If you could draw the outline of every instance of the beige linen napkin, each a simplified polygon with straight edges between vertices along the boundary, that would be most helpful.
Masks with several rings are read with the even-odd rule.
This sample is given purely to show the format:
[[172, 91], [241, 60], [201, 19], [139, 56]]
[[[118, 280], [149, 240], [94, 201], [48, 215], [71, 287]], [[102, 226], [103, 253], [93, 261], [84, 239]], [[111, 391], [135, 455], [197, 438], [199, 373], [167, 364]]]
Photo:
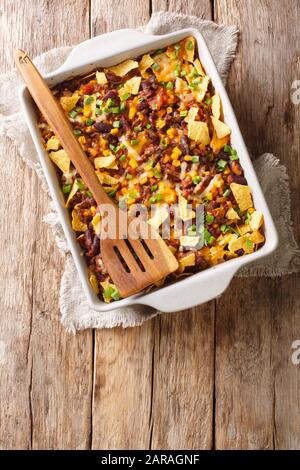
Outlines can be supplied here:
[[[239, 272], [238, 276], [277, 276], [295, 272], [299, 269], [300, 261], [300, 255], [293, 234], [290, 210], [289, 182], [285, 167], [272, 154], [264, 154], [253, 162], [279, 233], [280, 247], [284, 246], [284, 250], [280, 249], [274, 254], [244, 268]], [[60, 299], [61, 320], [63, 324], [69, 331], [74, 331], [89, 328], [111, 328], [117, 326], [130, 327], [139, 325], [160, 313], [150, 308], [142, 306], [129, 307], [101, 313], [90, 308], [85, 297], [76, 269], [55, 210], [51, 203], [51, 211], [43, 220], [52, 227], [57, 245], [65, 259], [65, 267], [61, 282]], [[158, 12], [153, 14], [143, 31], [149, 34], [163, 34], [187, 27], [197, 28], [204, 36], [219, 72], [224, 82], [236, 50], [238, 30], [233, 26], [218, 25], [210, 21], [203, 21], [196, 17], [164, 12]], [[0, 77], [0, 136], [8, 136], [17, 145], [20, 155], [27, 164], [36, 171], [46, 192], [48, 191], [38, 158], [26, 124], [20, 111], [11, 115], [11, 109], [20, 109], [16, 91], [21, 82], [17, 72], [13, 71]], [[41, 71], [46, 74], [56, 69], [63, 63], [73, 47], [63, 47], [58, 49], [53, 49], [37, 57], [34, 61]]]

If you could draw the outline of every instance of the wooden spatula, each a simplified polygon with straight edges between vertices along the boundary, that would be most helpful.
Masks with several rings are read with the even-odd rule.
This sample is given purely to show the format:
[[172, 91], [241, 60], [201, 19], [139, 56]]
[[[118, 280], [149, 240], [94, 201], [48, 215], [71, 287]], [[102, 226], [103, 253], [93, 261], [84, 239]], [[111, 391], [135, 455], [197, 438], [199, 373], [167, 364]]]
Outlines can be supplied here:
[[[135, 234], [129, 233], [126, 240], [122, 239], [123, 233], [119, 234], [119, 227], [122, 221], [120, 217], [121, 213], [103, 189], [95, 172], [92, 163], [89, 161], [73, 133], [71, 125], [65, 116], [63, 111], [45, 81], [31, 61], [26, 52], [16, 49], [14, 56], [15, 63], [26, 84], [33, 99], [59, 140], [86, 185], [92, 192], [102, 214], [101, 205], [108, 204], [115, 208], [116, 220], [116, 234], [113, 239], [109, 238], [100, 238], [101, 254], [106, 268], [123, 298], [141, 291], [148, 286], [160, 280], [178, 268], [178, 262], [158, 233], [153, 230], [147, 222], [143, 222], [144, 227], [140, 224], [141, 231], [148, 234], [146, 239], [136, 239]], [[127, 222], [127, 228], [131, 221], [130, 217]]]

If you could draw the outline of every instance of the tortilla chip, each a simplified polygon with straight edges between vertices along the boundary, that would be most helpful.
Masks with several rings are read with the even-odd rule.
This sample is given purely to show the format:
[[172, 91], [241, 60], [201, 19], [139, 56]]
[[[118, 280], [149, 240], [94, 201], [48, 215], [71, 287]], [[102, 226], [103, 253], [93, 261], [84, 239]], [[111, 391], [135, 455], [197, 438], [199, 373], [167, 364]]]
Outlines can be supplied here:
[[49, 153], [49, 156], [54, 163], [58, 166], [63, 173], [68, 173], [70, 169], [70, 160], [65, 150], [61, 149], [62, 150], [55, 151]]
[[142, 76], [142, 77], [146, 78], [147, 76], [146, 72], [148, 68], [150, 68], [154, 62], [154, 61], [150, 55], [145, 53], [139, 63], [139, 69]]
[[101, 184], [106, 184], [110, 186], [119, 183], [119, 181], [117, 178], [113, 177], [106, 173], [101, 173], [100, 171], [96, 171], [98, 177]]
[[258, 230], [261, 226], [263, 223], [263, 215], [261, 211], [254, 211], [251, 215], [250, 221], [249, 224], [251, 228], [252, 231]]
[[98, 84], [103, 85], [107, 83], [107, 79], [105, 73], [103, 72], [98, 72], [97, 70], [96, 75], [96, 79]]
[[92, 287], [92, 288], [96, 295], [100, 294], [99, 293], [99, 288], [97, 278], [94, 273], [91, 273], [89, 276], [89, 281]]
[[171, 61], [170, 59], [166, 53], [163, 53], [155, 55], [154, 59], [154, 63], [159, 66], [158, 70], [152, 66], [152, 69], [157, 78], [158, 82], [166, 82], [174, 80], [174, 72], [176, 65], [180, 66], [181, 62], [178, 60], [172, 59]]
[[103, 289], [103, 297], [105, 302], [108, 303], [112, 300], [111, 293], [114, 292], [118, 292], [118, 291], [115, 285], [111, 283], [110, 284], [108, 280], [104, 280], [106, 281], [100, 282], [100, 284]]
[[178, 200], [178, 216], [184, 221], [192, 220], [195, 216], [195, 212], [189, 208], [186, 206], [188, 206], [188, 202], [183, 196], [179, 195]]
[[211, 192], [215, 186], [218, 188], [222, 187], [222, 186], [224, 183], [224, 181], [221, 174], [219, 173], [212, 178], [212, 179], [208, 185], [199, 195], [200, 197], [204, 197], [205, 196]]
[[237, 212], [232, 208], [231, 208], [227, 211], [226, 216], [226, 218], [230, 220], [239, 220], [240, 218]]
[[251, 232], [251, 228], [249, 224], [242, 224], [244, 225], [239, 225], [238, 224], [237, 229], [240, 235], [244, 235]]
[[206, 75], [204, 70], [201, 64], [199, 59], [197, 58], [194, 62], [193, 64], [197, 71], [199, 75], [204, 77]]
[[224, 261], [224, 257], [226, 253], [226, 251], [220, 246], [215, 246], [210, 248], [210, 260], [213, 266], [214, 265], [218, 264], [223, 261]]
[[183, 271], [185, 267], [195, 266], [195, 253], [193, 252], [194, 253], [189, 253], [188, 255], [183, 257], [178, 260], [179, 261], [179, 265], [180, 271]]
[[119, 89], [118, 93], [121, 99], [126, 93], [129, 93], [133, 95], [137, 95], [138, 94], [141, 82], [141, 77], [133, 77], [125, 82], [124, 86]]
[[180, 244], [181, 246], [192, 247], [196, 247], [198, 244], [200, 240], [200, 236], [181, 236], [180, 239]]
[[60, 145], [60, 143], [57, 137], [56, 136], [52, 136], [47, 142], [46, 146], [46, 150], [58, 150]]
[[242, 237], [232, 239], [228, 244], [228, 247], [229, 251], [233, 253], [241, 249], [243, 249], [243, 244], [248, 236], [246, 235], [240, 236]]
[[228, 143], [229, 139], [229, 135], [228, 135], [221, 139], [218, 139], [215, 129], [213, 132], [213, 136], [210, 145], [213, 151], [213, 152], [217, 152], [220, 150]]
[[184, 92], [188, 91], [188, 86], [186, 81], [178, 77], [177, 77], [175, 81], [175, 92], [181, 94], [179, 93], [184, 93]]
[[70, 112], [76, 105], [78, 100], [79, 100], [79, 96], [78, 95], [74, 95], [70, 97], [61, 97], [60, 100], [61, 105], [66, 112]]
[[188, 124], [188, 137], [196, 142], [201, 144], [204, 145], [208, 145], [210, 142], [210, 138], [209, 131], [207, 123], [199, 121], [192, 121], [194, 122], [189, 121]]
[[81, 221], [76, 210], [74, 209], [73, 208], [72, 215], [72, 227], [74, 231], [81, 232], [87, 230], [87, 225]]
[[100, 224], [101, 218], [100, 213], [97, 212], [94, 216], [92, 220], [92, 225], [94, 230], [97, 235], [100, 235], [101, 226]]
[[210, 79], [209, 77], [205, 76], [203, 77], [202, 77], [201, 81], [198, 86], [197, 89], [193, 90], [193, 94], [198, 102], [202, 102], [202, 101], [206, 94], [208, 87]]
[[211, 118], [213, 126], [214, 126], [218, 139], [222, 139], [223, 138], [231, 133], [231, 129], [224, 123], [218, 119], [216, 119], [213, 115]]
[[123, 77], [130, 71], [136, 68], [138, 68], [139, 65], [137, 61], [129, 59], [115, 66], [108, 68], [108, 70], [118, 76]]
[[230, 188], [233, 194], [235, 199], [238, 204], [241, 211], [244, 211], [253, 206], [251, 194], [250, 187], [245, 185], [241, 185], [236, 183], [230, 183]]
[[72, 199], [78, 190], [79, 188], [79, 186], [77, 181], [76, 178], [73, 184], [67, 200], [66, 203], [66, 208], [68, 208], [70, 203]]
[[263, 243], [265, 239], [263, 235], [257, 230], [255, 230], [250, 236], [250, 238], [254, 244], [258, 244]]
[[169, 215], [169, 211], [166, 206], [157, 206], [154, 215], [148, 220], [148, 224], [152, 226], [153, 228], [157, 230], [163, 222], [167, 219]]
[[194, 37], [190, 36], [185, 39], [184, 46], [184, 58], [190, 62], [193, 62], [194, 58], [195, 45], [195, 41]]
[[220, 119], [221, 113], [221, 102], [219, 94], [215, 94], [212, 98], [212, 106], [211, 104], [212, 112], [213, 116], [218, 120]]
[[95, 168], [98, 169], [103, 168], [118, 169], [118, 166], [115, 164], [116, 158], [114, 155], [110, 155], [108, 156], [95, 158], [94, 163]]
[[[87, 117], [94, 119], [96, 118], [96, 103], [97, 97], [93, 95], [84, 95], [84, 103], [83, 114], [86, 118]], [[94, 99], [90, 102], [92, 103], [86, 103], [86, 99], [88, 99], [89, 98], [93, 98]]]
[[188, 114], [185, 119], [185, 122], [190, 123], [188, 122], [193, 122], [198, 114], [198, 112], [199, 108], [194, 106], [190, 108]]
[[217, 242], [218, 245], [223, 247], [227, 245], [230, 241], [238, 238], [238, 236], [236, 234], [232, 233], [228, 233], [223, 235], [223, 234], [218, 237]]

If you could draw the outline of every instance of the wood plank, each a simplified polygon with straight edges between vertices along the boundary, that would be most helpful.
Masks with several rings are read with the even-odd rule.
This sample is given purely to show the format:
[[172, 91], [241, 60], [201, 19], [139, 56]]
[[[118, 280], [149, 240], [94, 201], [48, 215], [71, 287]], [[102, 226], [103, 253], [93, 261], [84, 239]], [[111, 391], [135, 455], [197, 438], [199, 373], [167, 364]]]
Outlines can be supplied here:
[[[289, 276], [279, 280], [261, 279], [234, 280], [230, 288], [217, 303], [216, 342], [216, 447], [225, 449], [236, 448], [286, 448], [299, 446], [299, 391], [300, 370], [290, 362], [291, 345], [300, 327], [299, 312], [299, 276]], [[296, 203], [299, 184], [299, 164], [295, 157], [300, 150], [298, 126], [300, 109], [292, 106], [290, 99], [290, 85], [300, 74], [296, 31], [299, 23], [299, 2], [288, 0], [283, 8], [281, 2], [262, 0], [236, 2], [232, 0], [219, 1], [215, 2], [215, 18], [219, 23], [236, 24], [241, 30], [239, 50], [231, 72], [228, 84], [229, 93], [247, 144], [253, 154], [257, 156], [264, 151], [271, 151], [278, 155], [287, 166], [291, 177], [293, 212], [294, 220], [297, 224], [296, 231], [299, 235], [299, 209]]]
[[[60, 325], [58, 304], [59, 286], [63, 263], [54, 242], [50, 229], [42, 222], [42, 218], [49, 210], [49, 198], [43, 191], [35, 174], [23, 164], [10, 141], [6, 141], [6, 150], [2, 151], [1, 177], [2, 187], [9, 189], [3, 192], [3, 211], [10, 214], [4, 227], [8, 243], [14, 245], [14, 251], [7, 250], [7, 244], [2, 244], [1, 257], [2, 278], [6, 280], [0, 324], [1, 355], [0, 376], [1, 401], [0, 406], [0, 447], [10, 449], [41, 448], [88, 448], [90, 444], [91, 389], [92, 375], [92, 332], [87, 332], [76, 337], [67, 333]], [[52, 47], [74, 43], [89, 37], [88, 1], [70, 0], [63, 3], [57, 0], [51, 2], [32, 0], [29, 9], [26, 1], [4, 0], [1, 4], [2, 21], [6, 28], [1, 28], [4, 48], [1, 58], [6, 70], [12, 66], [12, 52], [15, 47], [27, 48], [33, 56]]]
[[[120, 328], [111, 330], [98, 330], [95, 335], [95, 374], [94, 385], [92, 449], [145, 449], [149, 448], [150, 432], [150, 426], [149, 419], [151, 404], [153, 340], [153, 322], [148, 322], [142, 326], [138, 328], [124, 330]], [[91, 21], [93, 35], [120, 28], [129, 27], [136, 27], [146, 22], [149, 17], [149, 2], [145, 0], [137, 2], [127, 0], [121, 3], [115, 0], [92, 0], [91, 7]]]
[[[213, 445], [213, 427], [214, 351], [214, 301], [188, 311], [173, 314], [165, 314], [155, 320], [155, 341], [153, 394], [151, 419], [152, 429], [151, 449], [210, 449]], [[175, 1], [163, 2], [159, 0], [152, 0], [152, 10], [163, 10], [180, 12], [184, 14], [191, 14], [211, 20], [211, 6], [209, 1]]]

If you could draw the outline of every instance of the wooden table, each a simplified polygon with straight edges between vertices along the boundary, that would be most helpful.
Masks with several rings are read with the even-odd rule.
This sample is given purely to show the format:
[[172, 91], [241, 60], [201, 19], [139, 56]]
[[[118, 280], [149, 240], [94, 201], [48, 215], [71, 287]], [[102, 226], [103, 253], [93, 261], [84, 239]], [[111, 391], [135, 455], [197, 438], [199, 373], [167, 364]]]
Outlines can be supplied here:
[[[299, 276], [295, 275], [274, 279], [235, 279], [222, 297], [197, 308], [174, 315], [166, 314], [135, 329], [120, 329], [84, 332], [75, 336], [65, 332], [59, 321], [59, 287], [63, 264], [49, 228], [41, 220], [49, 209], [49, 201], [36, 176], [20, 159], [12, 142], [1, 138], [1, 187], [2, 215], [0, 353], [0, 449], [212, 449], [247, 449], [300, 448], [300, 367], [291, 362], [292, 342], [300, 338], [299, 291]], [[241, 32], [238, 52], [230, 74], [228, 89], [247, 144], [255, 156], [267, 151], [275, 153], [288, 168], [291, 183], [293, 216], [296, 236], [300, 235], [299, 189], [300, 107], [291, 104], [291, 83], [300, 78], [299, 34], [300, 4], [298, 0], [89, 0], [1, 0], [1, 61], [4, 72], [12, 68], [12, 51], [16, 46], [26, 48], [33, 56], [54, 47], [77, 43], [97, 34], [124, 27], [134, 27], [146, 23], [153, 11], [166, 10], [192, 14], [221, 23], [238, 25]]]

